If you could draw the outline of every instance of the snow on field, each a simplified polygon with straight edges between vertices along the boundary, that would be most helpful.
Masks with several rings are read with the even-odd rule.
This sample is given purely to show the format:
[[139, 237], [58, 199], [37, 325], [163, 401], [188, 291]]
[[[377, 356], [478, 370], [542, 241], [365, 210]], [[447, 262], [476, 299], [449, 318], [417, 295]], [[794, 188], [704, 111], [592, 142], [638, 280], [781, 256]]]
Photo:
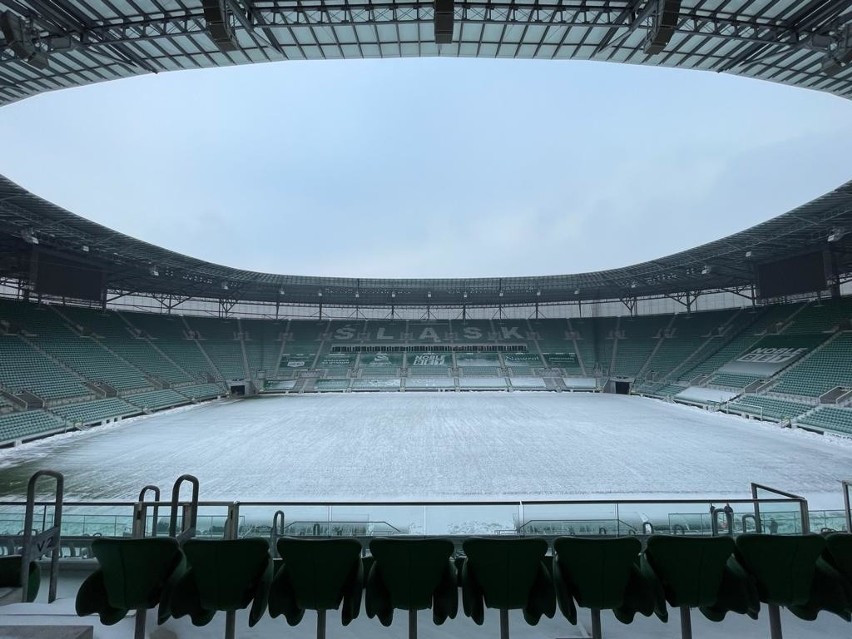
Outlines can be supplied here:
[[584, 498], [592, 496], [747, 496], [752, 480], [812, 498], [811, 508], [841, 507], [840, 480], [852, 476], [852, 442], [637, 397], [560, 393], [373, 393], [270, 397], [209, 403], [0, 451], [0, 494], [24, 494], [27, 477], [37, 469], [48, 467], [65, 472], [68, 498], [135, 498], [143, 484], [155, 483], [167, 489], [179, 474], [191, 473], [200, 477], [202, 500], [336, 500], [507, 498]]

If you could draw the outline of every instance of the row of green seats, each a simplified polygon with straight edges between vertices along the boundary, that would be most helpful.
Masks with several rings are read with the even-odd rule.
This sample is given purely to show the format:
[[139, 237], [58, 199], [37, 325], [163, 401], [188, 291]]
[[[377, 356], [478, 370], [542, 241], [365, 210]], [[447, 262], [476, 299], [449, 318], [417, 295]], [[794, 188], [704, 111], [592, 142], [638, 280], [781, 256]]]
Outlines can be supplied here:
[[508, 637], [508, 610], [522, 610], [525, 621], [535, 626], [543, 616], [554, 617], [557, 607], [571, 624], [577, 624], [577, 607], [591, 609], [593, 637], [601, 637], [600, 610], [612, 610], [619, 621], [630, 624], [638, 613], [668, 621], [667, 605], [680, 608], [682, 637], [691, 637], [690, 609], [697, 608], [711, 621], [722, 621], [730, 611], [757, 619], [762, 603], [769, 605], [771, 637], [781, 637], [779, 607], [785, 607], [802, 619], [811, 620], [824, 610], [852, 620], [852, 534], [790, 536], [746, 534], [736, 537], [685, 537], [656, 535], [649, 538], [644, 552], [638, 538], [589, 539], [565, 536], [554, 541], [552, 555], [547, 540], [533, 537], [466, 539], [458, 556], [453, 541], [437, 538], [377, 538], [369, 543], [369, 556], [358, 540], [337, 538], [313, 539], [286, 537], [277, 540], [278, 559], [272, 559], [266, 539], [188, 540], [182, 546], [173, 538], [125, 539], [95, 539], [91, 546], [100, 568], [85, 580], [77, 593], [76, 608], [79, 615], [98, 614], [103, 624], [117, 624], [130, 610], [158, 608], [158, 621], [189, 615], [194, 625], [207, 625], [218, 611], [226, 612], [226, 638], [235, 636], [235, 611], [250, 607], [249, 626], [254, 626], [268, 608], [272, 617], [283, 615], [290, 625], [300, 624], [306, 611], [318, 612], [318, 637], [324, 637], [326, 611], [339, 609], [345, 626], [360, 614], [362, 595], [367, 616], [390, 626], [395, 610], [409, 610], [409, 636], [416, 636], [416, 617], [411, 611], [430, 609], [436, 625], [457, 616], [460, 589], [464, 614], [482, 625], [486, 609], [500, 610], [501, 637]]

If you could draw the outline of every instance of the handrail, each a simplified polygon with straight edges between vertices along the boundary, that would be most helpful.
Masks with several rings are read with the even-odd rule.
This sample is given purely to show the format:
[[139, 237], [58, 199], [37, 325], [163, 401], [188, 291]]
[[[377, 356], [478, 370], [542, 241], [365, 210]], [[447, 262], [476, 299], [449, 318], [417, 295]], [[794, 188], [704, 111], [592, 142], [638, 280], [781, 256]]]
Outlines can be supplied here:
[[778, 489], [764, 485], [751, 482], [751, 490], [754, 501], [755, 515], [755, 520], [757, 527], [756, 532], [762, 532], [762, 526], [759, 507], [761, 501], [757, 495], [758, 490], [762, 490], [768, 492], [780, 495], [792, 501], [796, 501], [799, 505], [800, 514], [802, 525], [802, 534], [810, 533], [810, 527], [808, 507], [808, 502], [804, 497]]
[[[189, 474], [185, 474], [178, 477], [173, 486], [172, 493], [169, 532], [169, 537], [184, 539], [194, 536], [197, 525], [197, 518], [199, 486], [199, 480], [194, 476]], [[181, 485], [185, 482], [189, 482], [192, 486], [192, 497], [189, 506], [184, 505], [184, 516], [182, 522], [182, 529], [179, 535], [177, 532], [177, 515]], [[155, 508], [160, 502], [154, 502]]]
[[[64, 477], [62, 473], [50, 470], [40, 470], [33, 474], [28, 482], [25, 518], [23, 533], [23, 542], [20, 578], [22, 589], [22, 602], [27, 602], [30, 561], [51, 552], [51, 561], [48, 602], [52, 603], [56, 598], [58, 574], [58, 564], [61, 542], [61, 528], [64, 490]], [[38, 480], [42, 477], [52, 477], [55, 481], [55, 499], [52, 503], [54, 507], [52, 526], [34, 535], [33, 526], [35, 503], [35, 491]]]
[[149, 484], [143, 487], [139, 494], [139, 503], [140, 507], [139, 520], [141, 523], [141, 527], [138, 532], [138, 537], [145, 537], [145, 532], [147, 517], [147, 508], [144, 507], [145, 501], [146, 493], [151, 492], [154, 494], [154, 498], [152, 514], [153, 523], [150, 537], [156, 537], [158, 520], [159, 504], [161, 496], [161, 492], [158, 486]]
[[[377, 506], [384, 507], [401, 506], [518, 506], [518, 501], [372, 501], [365, 500], [357, 501], [246, 501], [239, 500], [241, 506], [253, 507], [260, 506], [273, 507], [277, 506], [294, 507], [331, 507]], [[754, 502], [755, 498], [738, 498], [720, 497], [700, 498], [643, 499], [635, 498], [626, 499], [556, 500], [524, 500], [523, 507], [554, 505], [614, 505], [695, 504], [712, 502], [750, 504]], [[64, 502], [66, 506], [132, 506], [136, 501], [107, 501], [89, 500], [83, 501]], [[199, 507], [227, 507], [236, 502], [232, 500], [197, 501]], [[780, 498], [758, 498], [761, 503], [786, 503], [803, 499], [799, 497], [795, 499]], [[27, 502], [19, 501], [0, 501], [0, 506], [24, 506]], [[160, 501], [158, 502], [145, 502], [149, 505], [171, 506], [173, 501]], [[35, 501], [35, 506], [48, 506], [54, 503]]]

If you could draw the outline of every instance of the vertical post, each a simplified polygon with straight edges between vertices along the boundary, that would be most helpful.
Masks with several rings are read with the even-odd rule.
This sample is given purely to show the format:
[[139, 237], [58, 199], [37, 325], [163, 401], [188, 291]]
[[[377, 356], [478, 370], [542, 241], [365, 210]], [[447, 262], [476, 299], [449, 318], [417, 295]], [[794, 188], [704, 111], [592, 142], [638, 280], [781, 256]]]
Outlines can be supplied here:
[[225, 639], [235, 639], [235, 629], [236, 611], [226, 611], [225, 628]]
[[806, 499], [800, 499], [799, 503], [800, 509], [800, 514], [802, 522], [802, 534], [808, 534], [810, 531], [810, 526], [808, 504]]
[[499, 613], [500, 615], [500, 639], [509, 639], [509, 618], [507, 609], [500, 609]]
[[689, 606], [680, 606], [681, 634], [682, 639], [692, 639], [691, 615]]
[[782, 639], [782, 633], [780, 617], [780, 608], [776, 605], [768, 604], [770, 628], [770, 639]]
[[326, 631], [326, 610], [321, 609], [317, 611], [317, 626], [316, 635], [317, 639], [325, 639]]
[[842, 482], [844, 505], [844, 510], [846, 525], [846, 532], [852, 532], [852, 509], [850, 506], [850, 500], [849, 491], [850, 483], [844, 480]]
[[592, 608], [591, 611], [592, 639], [601, 639], [602, 635], [601, 622], [601, 613], [600, 609]]
[[140, 608], [135, 611], [134, 639], [145, 639], [146, 633], [146, 626], [147, 608]]
[[417, 639], [417, 610], [412, 608], [408, 612], [408, 617], [409, 639]]

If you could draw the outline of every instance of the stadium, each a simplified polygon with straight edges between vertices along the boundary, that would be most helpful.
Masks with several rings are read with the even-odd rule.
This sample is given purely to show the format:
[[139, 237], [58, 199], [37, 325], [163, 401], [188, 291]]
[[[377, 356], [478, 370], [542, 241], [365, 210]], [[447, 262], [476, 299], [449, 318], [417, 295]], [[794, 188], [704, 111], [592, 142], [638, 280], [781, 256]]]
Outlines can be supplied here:
[[[548, 276], [434, 279], [348, 278], [262, 273], [198, 259], [113, 231], [0, 176], [0, 605], [0, 635], [14, 637], [273, 637], [285, 632], [281, 615], [302, 634], [448, 636], [642, 637], [757, 636], [835, 637], [849, 634], [852, 615], [852, 519], [847, 481], [852, 475], [852, 181], [746, 230], [668, 256], [607, 270]], [[852, 99], [852, 4], [844, 0], [608, 0], [547, 2], [172, 0], [69, 2], [62, 0], [0, 0], [0, 106], [56, 90], [145, 74], [265, 62], [388, 57], [465, 57], [603, 61], [726, 73]]]

